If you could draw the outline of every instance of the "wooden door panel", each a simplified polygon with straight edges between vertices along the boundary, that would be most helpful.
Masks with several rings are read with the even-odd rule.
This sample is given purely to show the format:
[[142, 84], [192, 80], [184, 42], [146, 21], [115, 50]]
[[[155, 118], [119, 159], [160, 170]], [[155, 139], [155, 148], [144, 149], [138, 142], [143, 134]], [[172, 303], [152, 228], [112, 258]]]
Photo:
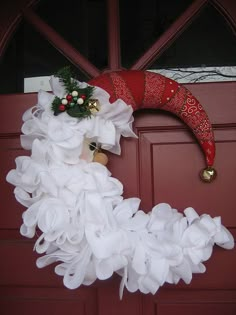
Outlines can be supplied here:
[[235, 209], [236, 197], [229, 188], [234, 186], [234, 175], [236, 172], [235, 158], [236, 150], [236, 130], [217, 130], [215, 133], [217, 156], [215, 167], [218, 172], [218, 178], [211, 184], [205, 184], [200, 180], [199, 171], [205, 167], [204, 157], [199, 146], [193, 139], [191, 135], [185, 130], [150, 130], [146, 131], [143, 129], [139, 134], [139, 139], [140, 147], [139, 151], [140, 175], [140, 188], [142, 200], [142, 209], [150, 211], [153, 205], [162, 202], [170, 203], [174, 207], [181, 211], [190, 205], [196, 209], [199, 214], [208, 213], [213, 216], [221, 216], [225, 225], [229, 227], [236, 227], [236, 222]]
[[25, 209], [26, 208], [16, 202], [14, 195], [14, 187], [7, 182], [6, 181], [6, 176], [9, 171], [10, 170], [15, 168], [15, 158], [18, 156], [29, 155], [29, 153], [21, 148], [20, 144], [19, 135], [13, 135], [0, 134], [0, 137], [2, 136], [2, 139], [0, 138], [1, 158], [0, 169], [1, 176], [0, 179], [0, 185], [1, 189], [0, 192], [1, 208], [4, 213], [4, 215], [0, 221], [0, 228], [5, 230], [10, 229], [18, 229], [22, 221], [22, 214]]
[[223, 314], [228, 315], [233, 315], [236, 310], [236, 303], [228, 303], [216, 301], [210, 302], [205, 302], [204, 300], [199, 303], [200, 304], [192, 303], [188, 303], [184, 304], [184, 303], [160, 305], [156, 304], [156, 313], [162, 315], [174, 315], [176, 314], [176, 310], [183, 315], [187, 315], [191, 313], [191, 315], [199, 315], [200, 313], [210, 315], [219, 315]]
[[10, 288], [12, 289], [5, 288], [4, 290], [0, 289], [0, 307], [1, 315], [13, 315], [18, 314], [27, 315], [32, 314], [39, 315], [43, 314], [58, 315], [70, 314], [71, 315], [94, 315], [98, 314], [97, 301], [97, 294], [96, 290], [85, 288], [78, 291], [69, 291], [65, 289], [45, 288], [42, 289], [34, 287], [30, 288], [15, 288]]
[[113, 315], [128, 314], [143, 315], [145, 314], [142, 303], [142, 294], [138, 293], [130, 293], [125, 290], [122, 300], [120, 300], [118, 292], [119, 288], [120, 278], [114, 276], [111, 282], [109, 279], [108, 282], [101, 287], [101, 283], [98, 291], [98, 295], [99, 303], [98, 308], [99, 314], [106, 315]]
[[139, 165], [137, 157], [138, 151], [138, 140], [133, 138], [121, 138], [121, 145], [122, 151], [121, 155], [116, 155], [108, 152], [109, 161], [107, 166], [112, 176], [120, 180], [123, 185], [123, 194], [124, 198], [133, 197], [140, 197], [139, 186]]
[[230, 228], [235, 229], [236, 223], [235, 207], [236, 201], [233, 191], [229, 188], [234, 186], [234, 181], [236, 170], [235, 162], [236, 138], [236, 125], [235, 121], [236, 113], [236, 82], [221, 84], [225, 93], [223, 98], [219, 87], [219, 83], [186, 85], [200, 101], [206, 110], [213, 125], [216, 143], [216, 152], [215, 167], [218, 172], [218, 179], [209, 185], [201, 182], [198, 175], [199, 171], [205, 166], [204, 156], [199, 145], [193, 135], [179, 119], [162, 111], [136, 113], [135, 128], [136, 132], [139, 136], [138, 153], [139, 159], [140, 181], [140, 185], [139, 189], [141, 193], [143, 209], [144, 207], [148, 212], [154, 204], [161, 202], [167, 202], [181, 211], [186, 207], [191, 206], [195, 207], [199, 213], [208, 213], [214, 216], [222, 216], [223, 223]]
[[190, 84], [184, 85], [192, 92], [194, 96], [198, 98], [206, 110], [209, 116], [211, 123], [215, 125], [224, 124], [222, 125], [235, 124], [236, 110], [236, 80], [231, 82], [222, 82]]
[[[88, 288], [82, 287], [78, 290], [68, 290], [63, 287], [63, 279], [55, 274], [52, 266], [39, 270], [35, 264], [38, 255], [33, 252], [33, 240], [28, 240], [20, 236], [19, 229], [22, 222], [21, 215], [25, 208], [17, 203], [12, 192], [14, 188], [5, 181], [6, 172], [15, 166], [14, 161], [16, 156], [29, 154], [30, 152], [22, 150], [19, 139], [23, 112], [37, 102], [35, 94], [17, 95], [18, 103], [14, 111], [7, 105], [15, 100], [15, 96], [1, 96], [1, 104], [4, 108], [0, 127], [1, 161], [1, 209], [4, 213], [0, 225], [1, 242], [0, 243], [1, 257], [9, 257], [0, 261], [1, 277], [0, 275], [1, 298], [0, 310], [4, 315], [9, 310], [14, 314], [18, 308], [25, 312], [27, 306], [41, 312], [46, 312], [46, 308], [59, 313], [66, 306], [74, 314], [120, 314], [128, 311], [132, 314], [164, 315], [176, 312], [187, 314], [191, 308], [198, 313], [207, 310], [210, 315], [214, 312], [232, 314], [235, 310], [235, 302], [236, 282], [235, 275], [236, 255], [235, 251], [226, 251], [216, 247], [210, 260], [206, 262], [207, 271], [203, 274], [194, 274], [190, 286], [181, 282], [177, 286], [167, 285], [160, 289], [155, 296], [124, 292], [124, 299], [119, 301], [119, 276], [115, 276], [107, 281], [98, 281]], [[235, 117], [236, 83], [224, 83], [224, 109], [221, 116], [217, 112], [223, 101], [220, 93], [217, 99], [218, 83], [209, 85], [189, 85], [192, 91], [204, 105], [214, 126], [216, 141], [216, 168], [218, 172], [218, 179], [212, 184], [203, 184], [198, 177], [198, 172], [205, 165], [203, 153], [191, 131], [176, 117], [163, 111], [135, 113], [134, 129], [139, 137], [138, 139], [122, 139], [122, 153], [120, 157], [110, 153], [108, 167], [114, 177], [118, 178], [124, 185], [124, 197], [141, 197], [141, 208], [148, 212], [156, 203], [167, 202], [181, 211], [188, 206], [192, 206], [200, 213], [208, 213], [213, 216], [222, 216], [223, 223], [235, 234], [236, 219], [234, 209], [235, 201], [234, 187], [236, 130]], [[14, 124], [9, 124], [9, 117], [14, 120]], [[207, 295], [207, 299], [203, 296], [204, 291]], [[87, 298], [80, 299], [81, 294]], [[229, 296], [229, 292], [235, 295]]]
[[[20, 286], [59, 287], [63, 286], [63, 281], [62, 277], [55, 275], [53, 265], [39, 270], [36, 266], [36, 259], [40, 256], [33, 251], [34, 242], [22, 240], [15, 241], [11, 240], [3, 240], [0, 244], [1, 254], [0, 267], [1, 273], [0, 282], [0, 286], [6, 286], [10, 285], [15, 286]], [[192, 281], [188, 286], [181, 281], [177, 286], [169, 285], [175, 288], [176, 292], [179, 289], [202, 289], [206, 288], [211, 289], [223, 289], [221, 288], [236, 290], [236, 276], [235, 272], [236, 258], [236, 254], [235, 250], [229, 251], [224, 250], [215, 246], [213, 255], [208, 261], [204, 263], [206, 267], [206, 272], [203, 274], [194, 274]], [[119, 283], [113, 283], [117, 296], [118, 296]], [[98, 281], [96, 284], [97, 287], [104, 286], [104, 281]], [[117, 276], [119, 280], [120, 282], [120, 277]], [[161, 287], [160, 292], [163, 291]], [[6, 259], [7, 256], [10, 259]]]
[[40, 287], [45, 286], [50, 286], [55, 287], [62, 286], [62, 278], [57, 276], [54, 272], [53, 266], [49, 268], [45, 268], [40, 271], [36, 266], [36, 260], [39, 256], [33, 251], [34, 243], [36, 243], [32, 240], [24, 240], [22, 236], [22, 240], [2, 240], [0, 244], [1, 252], [2, 257], [8, 257], [8, 259], [1, 259], [0, 263], [1, 273], [0, 281], [0, 285], [5, 286], [9, 285], [16, 286], [38, 286]]
[[18, 136], [21, 131], [22, 121], [22, 116], [24, 112], [37, 103], [37, 93], [29, 93], [27, 94], [9, 94], [0, 96], [0, 107], [2, 110], [1, 115], [0, 134], [2, 139], [4, 133], [6, 139], [10, 135], [14, 135], [17, 134]]
[[[15, 159], [17, 156], [30, 155], [30, 152], [22, 149], [20, 142], [20, 138], [22, 123], [22, 116], [25, 111], [37, 103], [37, 95], [32, 93], [33, 94], [21, 94], [1, 95], [0, 100], [0, 107], [3, 109], [1, 114], [0, 133], [0, 151], [1, 155], [0, 172], [0, 182], [1, 188], [0, 193], [1, 209], [4, 214], [0, 222], [0, 235], [2, 235], [8, 233], [12, 234], [12, 230], [18, 230], [22, 221], [21, 215], [25, 208], [16, 202], [13, 192], [15, 187], [6, 182], [6, 176], [9, 171], [15, 167]], [[19, 237], [16, 232], [13, 236]]]
[[144, 296], [143, 307], [144, 311], [143, 314], [154, 315], [164, 315], [185, 314], [183, 315], [194, 314], [220, 315], [225, 314], [230, 315], [234, 315], [236, 310], [236, 296], [235, 291], [219, 290], [214, 291], [204, 290], [179, 290], [163, 289], [158, 296], [153, 297], [149, 295]]

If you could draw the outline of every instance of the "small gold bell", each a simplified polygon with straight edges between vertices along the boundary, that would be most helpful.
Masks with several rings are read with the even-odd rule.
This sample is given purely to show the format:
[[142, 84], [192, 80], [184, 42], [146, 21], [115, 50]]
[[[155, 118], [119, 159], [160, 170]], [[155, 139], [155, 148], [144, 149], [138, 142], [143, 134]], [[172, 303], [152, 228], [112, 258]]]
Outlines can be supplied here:
[[96, 162], [101, 164], [105, 166], [106, 166], [108, 162], [108, 158], [107, 155], [101, 152], [98, 152], [94, 154], [93, 162]]
[[204, 169], [200, 172], [200, 176], [201, 180], [207, 183], [210, 183], [211, 182], [216, 178], [217, 174], [216, 170], [213, 167], [209, 166], [208, 167]]
[[98, 100], [96, 99], [90, 99], [88, 103], [89, 109], [92, 114], [93, 114], [97, 113], [100, 109], [100, 104]]

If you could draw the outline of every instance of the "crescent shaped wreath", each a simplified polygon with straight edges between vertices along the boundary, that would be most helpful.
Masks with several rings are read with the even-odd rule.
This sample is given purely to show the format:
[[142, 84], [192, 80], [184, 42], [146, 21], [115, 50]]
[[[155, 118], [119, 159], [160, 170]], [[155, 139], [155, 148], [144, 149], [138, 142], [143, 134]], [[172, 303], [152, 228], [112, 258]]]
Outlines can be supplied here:
[[27, 208], [22, 216], [23, 222], [19, 232], [25, 237], [31, 238], [36, 237], [36, 229], [41, 232], [35, 243], [34, 250], [41, 255], [37, 260], [37, 267], [41, 268], [56, 262], [55, 273], [63, 277], [64, 286], [73, 290], [83, 285], [90, 285], [97, 279], [106, 280], [116, 273], [121, 276], [120, 293], [121, 299], [124, 288], [131, 292], [139, 290], [143, 293], [155, 293], [165, 283], [177, 284], [181, 278], [187, 285], [191, 282], [192, 274], [205, 272], [204, 262], [210, 258], [215, 244], [230, 250], [235, 246], [233, 236], [221, 223], [221, 217], [214, 218], [206, 214], [199, 216], [193, 208], [189, 206], [182, 214], [165, 202], [155, 205], [152, 210], [146, 213], [139, 209], [140, 198], [123, 198], [123, 184], [112, 176], [106, 166], [107, 159], [101, 148], [120, 155], [120, 137], [136, 137], [132, 129], [133, 111], [139, 108], [159, 108], [170, 111], [178, 116], [192, 129], [206, 156], [207, 169], [200, 176], [207, 182], [216, 176], [213, 167], [215, 152], [214, 136], [211, 125], [206, 113], [195, 97], [184, 87], [164, 76], [146, 71], [120, 71], [104, 74], [86, 83], [73, 78], [67, 66], [51, 77], [50, 81], [53, 93], [39, 90], [37, 104], [24, 113], [21, 140], [21, 144], [24, 149], [31, 150], [31, 156], [17, 156], [16, 161], [16, 168], [9, 171], [5, 180], [15, 186], [14, 192], [16, 200]]

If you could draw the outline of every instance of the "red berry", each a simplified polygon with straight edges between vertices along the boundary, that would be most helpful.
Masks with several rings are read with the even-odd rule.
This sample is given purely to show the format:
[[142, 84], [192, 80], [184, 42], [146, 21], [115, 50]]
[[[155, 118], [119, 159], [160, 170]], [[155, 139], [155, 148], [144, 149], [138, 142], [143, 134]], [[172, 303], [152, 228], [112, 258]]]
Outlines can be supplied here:
[[82, 98], [84, 101], [86, 99], [86, 95], [84, 94], [83, 94], [79, 97]]
[[65, 111], [66, 107], [64, 104], [60, 104], [62, 105], [59, 105], [59, 110], [61, 111]]
[[73, 95], [68, 94], [66, 97], [67, 100], [70, 101], [71, 101], [73, 97], [71, 96]]

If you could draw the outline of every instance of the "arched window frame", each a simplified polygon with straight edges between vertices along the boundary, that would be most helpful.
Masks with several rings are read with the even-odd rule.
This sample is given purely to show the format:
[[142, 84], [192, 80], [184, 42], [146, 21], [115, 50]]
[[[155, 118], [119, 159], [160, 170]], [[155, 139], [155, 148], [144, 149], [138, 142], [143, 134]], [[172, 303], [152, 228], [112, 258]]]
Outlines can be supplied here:
[[[98, 76], [102, 72], [118, 70], [123, 69], [120, 51], [120, 29], [119, 6], [119, 0], [106, 0], [107, 5], [108, 45], [108, 67], [105, 69], [99, 69], [85, 57], [48, 24], [36, 13], [34, 9], [39, 0], [19, 0], [16, 5], [11, 10], [6, 6], [0, 34], [0, 59], [4, 52], [6, 47], [20, 22], [24, 19], [34, 27], [56, 49], [67, 59], [73, 64], [78, 67], [91, 78]], [[195, 0], [153, 44], [131, 65], [130, 69], [137, 70], [145, 70], [151, 65], [153, 61], [160, 57], [163, 53], [184, 31], [194, 20], [205, 6], [210, 3], [220, 12], [230, 26], [236, 36], [236, 13], [235, 2], [228, 0]]]

